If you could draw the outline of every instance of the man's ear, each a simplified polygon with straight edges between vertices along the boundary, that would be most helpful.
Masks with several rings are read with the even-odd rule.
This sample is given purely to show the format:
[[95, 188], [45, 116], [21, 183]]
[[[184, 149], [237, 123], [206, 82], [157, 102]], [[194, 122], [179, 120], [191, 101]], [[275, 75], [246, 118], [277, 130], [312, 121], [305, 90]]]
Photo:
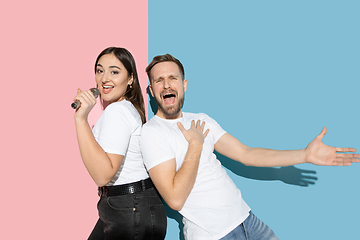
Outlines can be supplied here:
[[187, 88], [187, 80], [185, 79], [183, 80], [184, 92], [186, 92]]
[[153, 92], [151, 84], [148, 86], [149, 91], [150, 89], [151, 96], [155, 98]]

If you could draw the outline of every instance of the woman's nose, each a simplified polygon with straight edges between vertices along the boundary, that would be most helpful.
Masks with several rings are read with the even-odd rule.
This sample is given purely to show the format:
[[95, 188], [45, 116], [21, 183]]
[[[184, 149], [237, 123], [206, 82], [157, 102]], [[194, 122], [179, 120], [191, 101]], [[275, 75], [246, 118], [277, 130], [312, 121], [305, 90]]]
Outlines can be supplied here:
[[109, 77], [107, 73], [104, 73], [101, 78], [101, 82], [104, 83], [105, 83], [109, 81]]

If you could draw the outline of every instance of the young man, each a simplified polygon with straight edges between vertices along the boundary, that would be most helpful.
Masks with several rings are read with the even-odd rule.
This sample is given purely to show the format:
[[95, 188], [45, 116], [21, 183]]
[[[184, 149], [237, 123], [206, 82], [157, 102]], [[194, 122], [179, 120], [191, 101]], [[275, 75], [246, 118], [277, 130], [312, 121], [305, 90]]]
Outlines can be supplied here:
[[330, 147], [321, 142], [326, 132], [326, 127], [305, 149], [299, 150], [281, 151], [248, 147], [226, 132], [212, 119], [205, 114], [196, 114], [181, 112], [188, 81], [184, 77], [184, 69], [180, 61], [168, 54], [166, 55], [156, 56], [146, 69], [150, 82], [149, 88], [158, 105], [158, 113], [142, 127], [141, 148], [144, 161], [154, 184], [168, 205], [175, 210], [179, 211], [183, 216], [185, 238], [198, 240], [203, 239], [243, 239], [247, 236], [251, 236], [251, 239], [278, 239], [270, 228], [263, 223], [251, 213], [250, 209], [241, 197], [241, 193], [222, 167], [213, 152], [215, 150], [221, 154], [249, 166], [269, 167], [286, 166], [304, 163], [310, 163], [318, 165], [349, 165], [353, 162], [359, 162], [360, 154], [340, 154], [336, 152], [357, 152], [352, 148], [340, 148]]

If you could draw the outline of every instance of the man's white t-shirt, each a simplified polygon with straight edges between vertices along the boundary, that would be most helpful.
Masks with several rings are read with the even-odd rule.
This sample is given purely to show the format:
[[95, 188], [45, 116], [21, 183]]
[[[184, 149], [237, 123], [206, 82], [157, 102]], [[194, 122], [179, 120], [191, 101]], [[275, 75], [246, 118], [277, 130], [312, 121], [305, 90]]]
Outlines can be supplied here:
[[116, 154], [124, 156], [123, 162], [118, 171], [113, 178], [107, 185], [108, 186], [124, 184], [139, 181], [149, 177], [143, 162], [142, 155], [140, 149], [140, 139], [142, 124], [141, 118], [138, 112], [131, 102], [125, 100], [112, 103], [107, 106], [96, 123], [93, 129], [93, 134], [96, 140], [106, 153]]
[[176, 123], [181, 122], [186, 130], [190, 128], [192, 120], [198, 120], [205, 121], [205, 130], [210, 129], [209, 133], [205, 139], [201, 155], [197, 177], [194, 186], [183, 207], [179, 212], [183, 215], [184, 231], [185, 238], [189, 240], [197, 240], [204, 239], [209, 240], [222, 238], [245, 220], [249, 214], [250, 209], [241, 196], [241, 193], [222, 167], [220, 162], [214, 153], [214, 146], [221, 136], [226, 133], [217, 122], [205, 114], [201, 114], [183, 113], [183, 117], [178, 119], [170, 120], [165, 119], [155, 116], [143, 126], [141, 137], [141, 149], [146, 167], [148, 170], [164, 162], [176, 158], [176, 170], [178, 171], [182, 164], [188, 149], [188, 143]]

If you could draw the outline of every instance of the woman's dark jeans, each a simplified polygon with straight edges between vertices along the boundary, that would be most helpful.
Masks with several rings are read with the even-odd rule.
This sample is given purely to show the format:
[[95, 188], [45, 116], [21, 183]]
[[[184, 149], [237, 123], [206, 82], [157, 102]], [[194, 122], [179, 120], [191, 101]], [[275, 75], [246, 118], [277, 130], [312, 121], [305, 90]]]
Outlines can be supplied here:
[[163, 240], [165, 237], [167, 225], [167, 219], [164, 206], [159, 194], [156, 189], [151, 188], [144, 191], [126, 195], [112, 196], [102, 196], [98, 203], [99, 219], [88, 239], [89, 240], [116, 240], [120, 239], [123, 240], [139, 240], [146, 239]]

